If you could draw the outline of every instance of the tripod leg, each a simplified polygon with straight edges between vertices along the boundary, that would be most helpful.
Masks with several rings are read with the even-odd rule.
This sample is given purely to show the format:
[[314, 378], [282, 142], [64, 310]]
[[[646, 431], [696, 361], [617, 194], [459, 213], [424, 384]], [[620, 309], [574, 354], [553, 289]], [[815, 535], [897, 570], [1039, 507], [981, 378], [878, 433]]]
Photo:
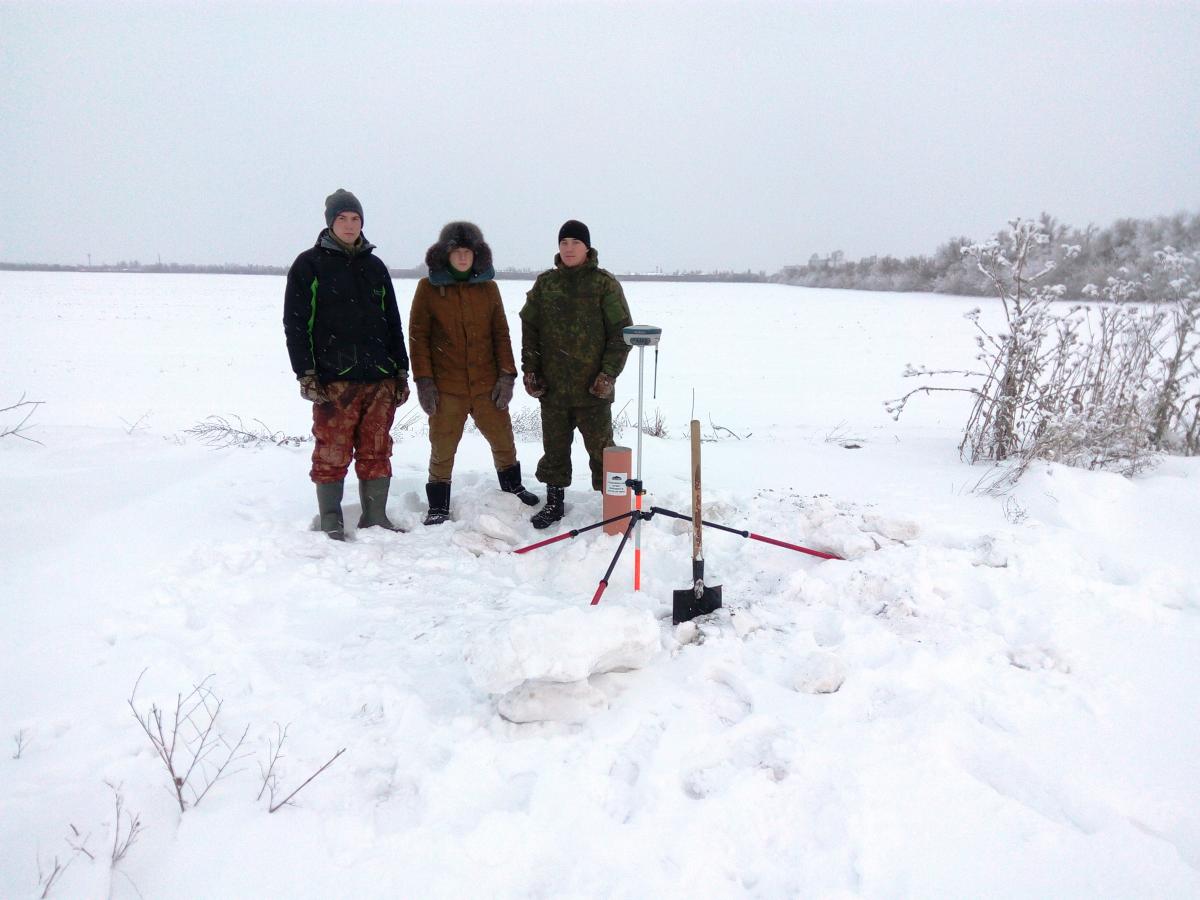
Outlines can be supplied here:
[[624, 533], [616, 551], [603, 578], [599, 583], [598, 587], [591, 601], [591, 605], [597, 605], [600, 601], [601, 597], [609, 582], [609, 579], [615, 567], [631, 533], [638, 523], [639, 519], [637, 516], [632, 516]]
[[521, 554], [564, 540], [576, 537], [580, 534], [591, 530], [635, 515], [634, 511], [630, 511], [581, 528], [575, 529], [521, 548], [517, 548], [513, 552]]

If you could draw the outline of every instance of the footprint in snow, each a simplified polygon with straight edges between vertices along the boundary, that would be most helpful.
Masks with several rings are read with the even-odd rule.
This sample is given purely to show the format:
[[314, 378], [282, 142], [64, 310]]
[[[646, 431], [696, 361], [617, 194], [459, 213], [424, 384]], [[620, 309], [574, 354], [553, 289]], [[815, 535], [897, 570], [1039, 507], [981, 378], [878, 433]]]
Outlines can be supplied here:
[[1032, 672], [1043, 671], [1056, 671], [1066, 674], [1071, 672], [1071, 667], [1057, 652], [1052, 649], [1034, 645], [1026, 645], [1019, 647], [1011, 648], [1008, 653], [1008, 657], [1010, 664], [1017, 668]]
[[725, 725], [734, 725], [744, 720], [755, 709], [751, 693], [743, 681], [729, 671], [722, 669], [716, 669], [709, 673], [709, 679], [719, 688], [709, 693], [708, 706]]
[[617, 821], [626, 824], [643, 804], [642, 792], [639, 788], [644, 763], [652, 758], [660, 742], [665, 729], [661, 721], [656, 718], [653, 722], [640, 724], [632, 737], [619, 749], [610, 769], [609, 791], [604, 804], [607, 812]]
[[768, 730], [740, 736], [723, 750], [718, 750], [711, 761], [685, 772], [681, 784], [684, 793], [694, 799], [704, 799], [724, 792], [735, 780], [765, 777], [769, 782], [780, 783], [789, 777], [794, 753], [790, 740], [774, 726]]

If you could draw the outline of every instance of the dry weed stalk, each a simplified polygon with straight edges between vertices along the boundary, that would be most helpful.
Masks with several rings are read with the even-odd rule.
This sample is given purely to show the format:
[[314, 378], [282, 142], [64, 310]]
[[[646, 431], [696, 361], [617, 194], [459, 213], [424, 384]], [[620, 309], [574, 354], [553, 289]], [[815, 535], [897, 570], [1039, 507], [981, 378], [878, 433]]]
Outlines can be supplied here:
[[314, 440], [310, 435], [296, 436], [273, 430], [256, 417], [249, 426], [244, 423], [240, 416], [232, 415], [228, 418], [222, 416], [212, 415], [188, 429], [184, 429], [184, 433], [191, 435], [212, 448], [245, 447], [257, 447], [267, 443], [279, 446], [299, 446]]
[[17, 402], [9, 406], [0, 409], [0, 414], [15, 411], [23, 410], [23, 417], [14, 425], [0, 425], [0, 438], [11, 436], [39, 444], [43, 443], [23, 433], [28, 430], [27, 425], [36, 410], [45, 401], [34, 401], [26, 400], [26, 395], [23, 393]]
[[[297, 794], [333, 763], [333, 762], [345, 752], [345, 748], [342, 748], [333, 755], [330, 759], [286, 797], [281, 801], [277, 803], [273, 803], [269, 808], [269, 813], [273, 813], [284, 806], [290, 803], [293, 797]], [[272, 799], [275, 794], [272, 790]]]
[[148, 711], [141, 712], [135, 704], [136, 692], [144, 671], [135, 684], [127, 703], [168, 772], [181, 813], [189, 807], [198, 805], [216, 783], [233, 772], [226, 772], [230, 764], [244, 757], [237, 756], [249, 729], [248, 724], [236, 742], [231, 743], [215, 730], [223, 702], [215, 697], [207, 682], [214, 676], [207, 676], [186, 695], [178, 694], [173, 712], [165, 716], [163, 709], [152, 703]]

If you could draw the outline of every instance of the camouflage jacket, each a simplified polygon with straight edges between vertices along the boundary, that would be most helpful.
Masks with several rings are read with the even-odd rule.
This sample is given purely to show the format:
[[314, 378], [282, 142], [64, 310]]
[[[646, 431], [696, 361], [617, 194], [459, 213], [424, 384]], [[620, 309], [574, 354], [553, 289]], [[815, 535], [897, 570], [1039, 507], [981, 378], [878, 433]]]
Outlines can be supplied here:
[[622, 339], [622, 329], [633, 323], [621, 286], [614, 276], [599, 267], [596, 249], [589, 249], [587, 260], [578, 267], [566, 268], [556, 254], [555, 267], [538, 276], [520, 313], [522, 328], [522, 372], [535, 372], [548, 387], [542, 402], [560, 406], [587, 406], [613, 402], [593, 397], [588, 390], [597, 375], [602, 371], [616, 378], [624, 367], [630, 348]]

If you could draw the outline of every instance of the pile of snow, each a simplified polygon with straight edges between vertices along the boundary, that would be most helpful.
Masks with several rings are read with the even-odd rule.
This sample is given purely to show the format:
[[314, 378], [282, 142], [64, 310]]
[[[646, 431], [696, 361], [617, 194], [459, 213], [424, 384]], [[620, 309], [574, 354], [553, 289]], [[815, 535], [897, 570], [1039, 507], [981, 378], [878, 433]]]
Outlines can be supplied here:
[[499, 712], [511, 721], [575, 721], [604, 705], [604, 695], [587, 684], [589, 676], [645, 667], [660, 650], [660, 626], [653, 616], [643, 610], [612, 605], [581, 608], [573, 607], [550, 613], [515, 617], [473, 642], [464, 655], [471, 679], [483, 691], [504, 695], [499, 702]]

